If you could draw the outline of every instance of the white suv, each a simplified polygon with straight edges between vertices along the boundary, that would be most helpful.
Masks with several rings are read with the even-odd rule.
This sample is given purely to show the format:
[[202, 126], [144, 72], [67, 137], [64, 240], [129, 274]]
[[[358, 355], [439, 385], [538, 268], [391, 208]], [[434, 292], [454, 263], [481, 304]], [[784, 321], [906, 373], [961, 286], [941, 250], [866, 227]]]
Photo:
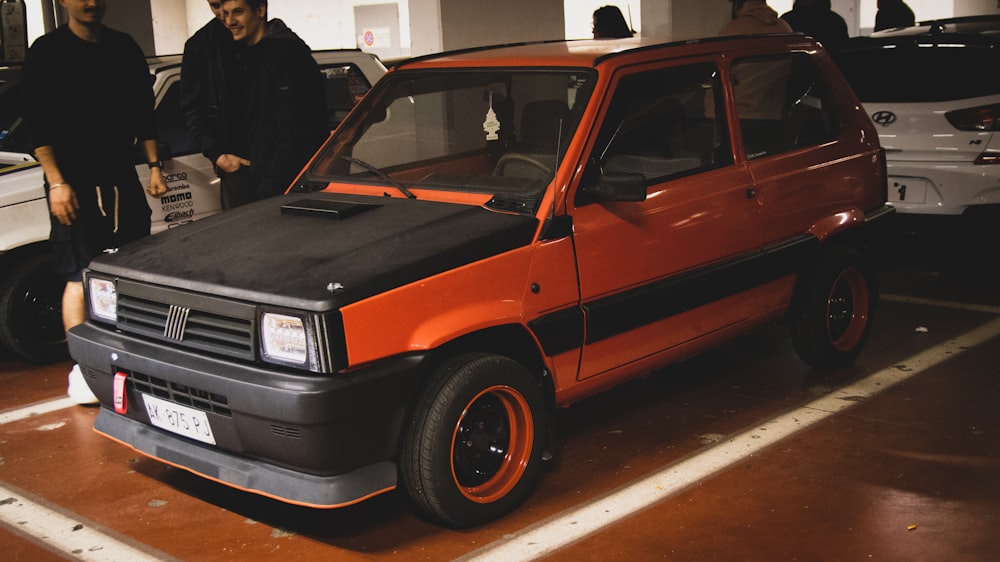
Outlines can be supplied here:
[[[20, 67], [0, 67], [0, 226], [0, 334], [0, 345], [23, 359], [33, 362], [47, 362], [66, 358], [66, 349], [61, 317], [61, 297], [63, 284], [52, 268], [48, 253], [49, 221], [41, 168], [35, 160], [20, 124]], [[148, 58], [154, 85], [161, 160], [169, 192], [161, 198], [146, 197], [152, 210], [152, 230], [154, 234], [219, 212], [218, 180], [211, 164], [200, 152], [194, 139], [187, 129], [180, 108], [180, 55]], [[386, 72], [384, 65], [373, 55], [356, 50], [327, 50], [313, 52], [326, 78], [327, 98], [331, 129], [336, 127], [354, 105], [357, 95], [363, 93]], [[136, 167], [142, 185], [148, 184], [149, 168], [143, 164]]]
[[881, 144], [886, 149], [889, 178], [889, 200], [901, 214], [965, 215], [1000, 210], [1000, 113], [1000, 38], [988, 24], [993, 20], [968, 22], [987, 26], [969, 33], [948, 31], [958, 25], [950, 20], [944, 24], [919, 26], [850, 39], [837, 58], [842, 70], [875, 123]]

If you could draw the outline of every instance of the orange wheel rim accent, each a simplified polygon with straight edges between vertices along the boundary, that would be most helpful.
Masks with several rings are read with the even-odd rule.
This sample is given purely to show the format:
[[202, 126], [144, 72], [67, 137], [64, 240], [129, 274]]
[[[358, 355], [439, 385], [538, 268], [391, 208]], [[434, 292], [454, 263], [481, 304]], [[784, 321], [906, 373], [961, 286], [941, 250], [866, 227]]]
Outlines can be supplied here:
[[866, 280], [862, 272], [855, 268], [848, 268], [839, 275], [831, 290], [827, 303], [827, 327], [832, 345], [840, 351], [847, 351], [855, 347], [864, 335], [868, 322], [869, 301], [870, 299]]
[[495, 502], [503, 498], [517, 485], [530, 460], [534, 441], [533, 422], [530, 408], [525, 398], [516, 390], [508, 386], [493, 386], [477, 394], [466, 406], [454, 429], [451, 444], [451, 466], [452, 476], [457, 488], [466, 499], [483, 504]]

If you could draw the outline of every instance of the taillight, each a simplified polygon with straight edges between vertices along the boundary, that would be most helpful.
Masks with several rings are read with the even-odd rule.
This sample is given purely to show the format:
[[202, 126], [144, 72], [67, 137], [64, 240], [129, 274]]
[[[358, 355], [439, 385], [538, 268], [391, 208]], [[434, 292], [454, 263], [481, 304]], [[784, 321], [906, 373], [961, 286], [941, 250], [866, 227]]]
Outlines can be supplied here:
[[983, 106], [953, 111], [946, 113], [945, 116], [951, 125], [960, 130], [965, 131], [995, 131], [1000, 130], [1000, 104], [993, 104], [991, 105]]
[[981, 165], [1000, 164], [1000, 151], [996, 150], [986, 150], [975, 159], [974, 164]]

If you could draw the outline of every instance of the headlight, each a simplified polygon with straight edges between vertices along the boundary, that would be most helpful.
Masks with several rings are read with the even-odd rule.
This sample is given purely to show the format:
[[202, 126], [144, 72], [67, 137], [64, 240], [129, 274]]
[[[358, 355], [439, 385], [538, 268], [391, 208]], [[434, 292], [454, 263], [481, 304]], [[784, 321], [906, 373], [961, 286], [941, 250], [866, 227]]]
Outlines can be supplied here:
[[266, 360], [302, 365], [306, 364], [308, 357], [307, 334], [304, 320], [299, 317], [274, 313], [264, 313], [261, 318], [261, 339], [263, 347], [263, 354]]
[[90, 310], [93, 317], [111, 322], [117, 321], [117, 297], [115, 283], [113, 280], [91, 277], [88, 282], [90, 302]]

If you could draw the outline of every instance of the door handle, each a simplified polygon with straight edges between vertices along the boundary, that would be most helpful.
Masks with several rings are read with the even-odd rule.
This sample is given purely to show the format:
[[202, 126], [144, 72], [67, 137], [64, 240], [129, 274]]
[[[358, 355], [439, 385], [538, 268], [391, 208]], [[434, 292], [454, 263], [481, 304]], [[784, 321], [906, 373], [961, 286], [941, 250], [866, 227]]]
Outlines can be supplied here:
[[754, 199], [756, 196], [756, 189], [751, 187], [746, 189], [746, 195], [747, 199]]

